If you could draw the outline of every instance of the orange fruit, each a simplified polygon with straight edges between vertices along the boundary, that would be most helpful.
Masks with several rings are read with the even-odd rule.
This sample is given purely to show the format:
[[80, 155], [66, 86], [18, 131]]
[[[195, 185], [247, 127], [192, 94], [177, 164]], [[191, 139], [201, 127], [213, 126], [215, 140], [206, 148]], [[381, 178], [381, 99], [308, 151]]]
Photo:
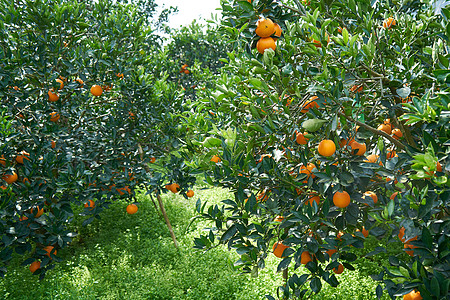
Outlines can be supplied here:
[[[36, 217], [34, 218], [38, 218], [43, 215], [44, 211], [43, 207], [42, 209], [38, 206], [36, 206], [37, 210], [37, 212], [34, 216]], [[30, 213], [33, 214], [34, 208], [31, 208]]]
[[[370, 191], [366, 191], [364, 194], [364, 196], [367, 196], [372, 198], [375, 205], [378, 201], [378, 198], [376, 194], [374, 192]], [[369, 204], [364, 204], [367, 205]]]
[[267, 19], [262, 18], [257, 21], [256, 26], [255, 32], [259, 37], [264, 38], [270, 37], [275, 31], [275, 25], [271, 20], [267, 18]]
[[0, 164], [4, 166], [5, 168], [6, 164], [6, 160], [3, 154], [2, 156], [1, 154], [0, 159]]
[[82, 79], [78, 78], [75, 80], [78, 84], [79, 83], [80, 86], [83, 86], [84, 85], [84, 81]]
[[399, 156], [397, 155], [395, 150], [390, 149], [389, 151], [388, 149], [388, 152], [386, 156], [389, 160], [390, 159]]
[[56, 143], [53, 139], [51, 142], [51, 147], [52, 149], [56, 148]]
[[150, 159], [150, 163], [155, 163], [156, 159], [155, 157], [151, 157]]
[[411, 249], [409, 250], [405, 250], [405, 251], [409, 256], [413, 257], [414, 255], [414, 250], [410, 250], [418, 247], [415, 247], [417, 246], [412, 245], [407, 242], [404, 245], [404, 249]]
[[300, 168], [300, 174], [306, 174], [308, 177], [311, 176], [314, 178], [315, 178], [315, 176], [312, 172], [313, 169], [317, 167], [312, 163], [307, 163], [309, 164], [305, 167], [303, 164]]
[[394, 200], [396, 196], [397, 196], [399, 192], [394, 192], [390, 197], [391, 200]]
[[310, 254], [308, 251], [304, 251], [303, 253], [302, 251], [301, 258], [301, 264], [302, 264], [306, 265], [307, 263], [312, 261]]
[[127, 213], [131, 215], [131, 214], [135, 214], [138, 210], [138, 209], [137, 205], [133, 204], [129, 204], [126, 209]]
[[284, 257], [282, 255], [285, 249], [290, 248], [282, 243], [281, 241], [278, 242], [274, 243], [272, 250], [273, 250], [273, 254], [277, 257], [280, 258]]
[[50, 253], [51, 254], [52, 254], [56, 255], [57, 253], [57, 252], [55, 249], [53, 253], [53, 251], [54, 247], [52, 246], [46, 246], [43, 250], [47, 252], [46, 256], [47, 255], [50, 259], [51, 257]]
[[188, 198], [189, 197], [193, 197], [194, 195], [194, 191], [192, 190], [188, 190], [186, 194]]
[[167, 188], [165, 189], [167, 189], [173, 193], [178, 193], [178, 192], [180, 188], [179, 184], [175, 183], [173, 183], [169, 185], [164, 186]]
[[443, 172], [442, 165], [441, 166], [440, 162], [437, 162], [436, 166], [436, 170], [439, 172]]
[[95, 202], [92, 200], [87, 200], [89, 201], [85, 203], [84, 206], [85, 208], [89, 208], [93, 209], [95, 206]]
[[53, 122], [57, 122], [60, 118], [60, 117], [59, 113], [55, 112], [51, 112], [53, 113], [50, 113], [50, 121]]
[[[365, 162], [374, 163], [376, 163], [379, 158], [379, 156], [374, 154], [371, 154], [367, 156]], [[381, 161], [379, 164], [381, 165]]]
[[[364, 143], [359, 143], [356, 141], [352, 141], [354, 142], [351, 142], [350, 146], [352, 150], [352, 154], [360, 156], [363, 156], [366, 151], [366, 144]], [[355, 152], [355, 150], [359, 150]]]
[[120, 196], [124, 195], [125, 193], [130, 194], [131, 194], [131, 188], [130, 190], [129, 186], [124, 186], [126, 187], [116, 189]]
[[273, 220], [276, 222], [282, 222], [284, 219], [284, 217], [282, 216], [278, 216]]
[[363, 90], [363, 86], [362, 84], [360, 85], [353, 85], [350, 89], [351, 92], [362, 92]]
[[338, 264], [340, 265], [336, 268], [333, 268], [333, 272], [337, 274], [341, 274], [344, 270], [344, 266], [342, 264]]
[[118, 73], [115, 75], [119, 78], [123, 79], [124, 75], [123, 73]]
[[390, 26], [395, 26], [396, 24], [396, 20], [392, 17], [390, 17], [386, 19], [383, 22], [383, 26], [385, 29], [389, 29], [392, 27]]
[[1, 184], [0, 189], [5, 190], [7, 189], [7, 187], [3, 185], [2, 186]]
[[97, 85], [93, 85], [90, 90], [90, 91], [93, 96], [101, 96], [103, 92], [103, 90], [101, 86]]
[[337, 252], [337, 249], [329, 249], [331, 250], [327, 250], [326, 252], [329, 256], [331, 258], [333, 254]]
[[54, 80], [60, 84], [59, 90], [60, 88], [61, 90], [64, 86], [64, 84], [62, 80], [60, 79], [56, 79]]
[[24, 159], [29, 160], [27, 161], [31, 160], [29, 158], [30, 154], [24, 150], [20, 152], [16, 157], [16, 162], [20, 164], [23, 164], [24, 163]]
[[212, 162], [217, 163], [221, 161], [222, 160], [218, 157], [220, 156], [215, 155], [214, 154], [210, 160]]
[[315, 201], [318, 206], [320, 202], [320, 197], [317, 195], [311, 197], [307, 200], [307, 204], [308, 202], [310, 206], [313, 206], [313, 201]]
[[399, 232], [398, 237], [402, 242], [405, 242], [404, 233], [405, 235], [405, 227], [401, 227], [403, 228], [400, 228]]
[[186, 69], [187, 70], [182, 71], [185, 73], [183, 74], [189, 74], [190, 72], [190, 71]]
[[[321, 48], [322, 46], [321, 41], [315, 40], [317, 39], [312, 39], [312, 41], [315, 47], [317, 48]], [[326, 32], [325, 37], [327, 38], [327, 42], [330, 43], [330, 38], [328, 34]]]
[[274, 34], [279, 37], [280, 37], [282, 33], [282, 28], [281, 30], [280, 24], [279, 26], [276, 22], [274, 25], [275, 32]]
[[48, 101], [51, 102], [55, 102], [59, 99], [59, 95], [57, 93], [53, 93], [52, 90], [49, 90], [48, 93]]
[[274, 50], [274, 52], [276, 48], [276, 44], [274, 39], [270, 37], [265, 37], [267, 38], [262, 38], [258, 40], [256, 47], [259, 53], [264, 54], [265, 50], [270, 48]]
[[358, 229], [357, 228], [356, 232], [362, 232], [363, 236], [366, 238], [368, 237], [369, 233], [369, 231], [364, 228], [364, 225], [362, 228], [362, 231]]
[[33, 273], [39, 269], [40, 268], [41, 262], [39, 261], [35, 261], [31, 263], [29, 268], [32, 273]]
[[135, 119], [135, 114], [133, 112], [129, 112], [129, 119], [133, 119], [131, 120]]
[[410, 292], [410, 293], [403, 295], [403, 300], [422, 300], [423, 298], [420, 293], [420, 291], [417, 291], [417, 292], [413, 290], [413, 291]]
[[323, 140], [319, 143], [318, 148], [318, 152], [320, 155], [328, 157], [333, 155], [334, 154], [336, 150], [336, 146], [334, 142], [331, 140]]
[[2, 176], [2, 179], [6, 181], [9, 184], [11, 184], [17, 181], [18, 180], [18, 176], [16, 172], [12, 171], [14, 172], [11, 174], [6, 174]]
[[403, 134], [400, 129], [396, 128], [391, 131], [393, 132], [391, 132], [393, 137], [398, 140], [399, 139], [403, 136]]
[[377, 130], [383, 131], [388, 134], [390, 135], [392, 131], [391, 126], [392, 125], [386, 124], [380, 124], [377, 128]]
[[347, 207], [350, 203], [351, 200], [349, 194], [345, 191], [341, 192], [337, 191], [333, 196], [333, 201], [334, 205], [338, 207], [343, 208]]
[[304, 134], [300, 133], [297, 133], [296, 138], [296, 142], [301, 145], [306, 145], [309, 139], [305, 137], [306, 132], [302, 133]]
[[304, 113], [308, 112], [310, 108], [315, 107], [315, 108], [319, 108], [319, 106], [315, 100], [319, 99], [318, 98], [317, 96], [313, 96], [308, 100], [310, 101], [306, 102], [301, 111], [303, 113]]

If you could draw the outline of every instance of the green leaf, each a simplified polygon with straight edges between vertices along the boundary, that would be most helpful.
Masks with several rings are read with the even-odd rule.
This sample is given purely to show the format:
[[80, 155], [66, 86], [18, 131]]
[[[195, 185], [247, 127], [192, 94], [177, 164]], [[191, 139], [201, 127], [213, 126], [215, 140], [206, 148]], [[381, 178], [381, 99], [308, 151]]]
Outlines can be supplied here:
[[322, 288], [322, 284], [320, 278], [316, 277], [315, 277], [311, 280], [310, 284], [311, 290], [315, 293], [317, 294], [321, 289]]
[[220, 146], [222, 144], [222, 140], [217, 138], [211, 137], [209, 137], [205, 139], [203, 143], [203, 146], [209, 148]]
[[437, 281], [436, 277], [433, 277], [431, 280], [430, 287], [431, 285], [431, 290], [432, 294], [437, 296], [438, 298], [440, 294], [440, 288], [438, 280]]
[[302, 127], [306, 129], [305, 130], [309, 132], [313, 132], [317, 131], [321, 128], [323, 124], [327, 122], [326, 120], [316, 119], [311, 119], [307, 120], [302, 123]]

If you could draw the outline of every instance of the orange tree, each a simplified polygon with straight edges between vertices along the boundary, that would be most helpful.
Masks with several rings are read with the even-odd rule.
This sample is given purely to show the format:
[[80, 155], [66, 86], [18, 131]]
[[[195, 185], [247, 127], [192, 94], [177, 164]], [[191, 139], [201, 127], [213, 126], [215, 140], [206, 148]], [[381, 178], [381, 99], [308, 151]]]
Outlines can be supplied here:
[[[236, 48], [228, 57], [228, 63], [216, 85], [218, 91], [209, 98], [209, 111], [214, 113], [208, 132], [197, 136], [193, 144], [205, 154], [196, 161], [206, 172], [206, 181], [232, 190], [235, 198], [224, 200], [222, 206], [209, 206], [197, 201], [198, 216], [214, 222], [209, 232], [195, 239], [195, 248], [206, 249], [220, 242], [241, 256], [236, 265], [256, 276], [271, 252], [281, 259], [277, 269], [283, 273], [287, 283], [276, 290], [280, 298], [305, 298], [320, 291], [323, 283], [337, 287], [339, 275], [345, 269], [354, 270], [352, 263], [357, 257], [350, 249], [363, 248], [368, 234], [388, 241], [387, 247], [397, 247], [409, 254], [389, 257], [390, 266], [374, 278], [382, 282], [374, 292], [379, 299], [385, 289], [392, 299], [398, 296], [443, 299], [448, 296], [450, 263], [449, 232], [449, 117], [450, 99], [448, 95], [450, 79], [448, 46], [450, 10], [413, 1], [284, 1], [255, 0], [251, 1], [223, 1], [224, 18], [222, 28]], [[380, 246], [368, 255], [387, 251]]]
[[[175, 84], [166, 82], [164, 72], [152, 66], [166, 57], [155, 40], [155, 36], [146, 24], [148, 16], [130, 5], [113, 4], [108, 1], [85, 1], [81, 2], [44, 0], [40, 1], [0, 1], [0, 149], [0, 262], [0, 275], [4, 274], [8, 262], [13, 254], [25, 255], [23, 265], [30, 265], [30, 270], [41, 277], [59, 261], [57, 252], [68, 245], [75, 234], [68, 227], [74, 216], [74, 206], [81, 206], [86, 225], [99, 215], [111, 202], [121, 198], [135, 203], [136, 188], [146, 188], [147, 192], [167, 192], [166, 184], [176, 184], [170, 191], [185, 194], [194, 181], [180, 155], [173, 155], [185, 133], [178, 131], [178, 114], [183, 107], [183, 99]], [[138, 207], [132, 205], [127, 208], [128, 214], [136, 213]]]

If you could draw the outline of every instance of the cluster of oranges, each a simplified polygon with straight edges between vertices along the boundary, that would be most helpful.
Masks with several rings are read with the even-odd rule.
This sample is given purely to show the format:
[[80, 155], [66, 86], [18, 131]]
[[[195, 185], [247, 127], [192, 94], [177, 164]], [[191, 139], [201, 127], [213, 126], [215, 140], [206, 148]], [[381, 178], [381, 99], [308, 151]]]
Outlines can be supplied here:
[[180, 73], [184, 74], [188, 74], [191, 72], [187, 69], [188, 65], [186, 64], [182, 65], [182, 66], [180, 70]]
[[256, 22], [256, 27], [255, 32], [260, 38], [257, 43], [256, 47], [259, 53], [264, 54], [264, 51], [269, 48], [275, 50], [276, 48], [276, 39], [281, 36], [282, 30], [280, 26], [268, 18], [262, 18]]

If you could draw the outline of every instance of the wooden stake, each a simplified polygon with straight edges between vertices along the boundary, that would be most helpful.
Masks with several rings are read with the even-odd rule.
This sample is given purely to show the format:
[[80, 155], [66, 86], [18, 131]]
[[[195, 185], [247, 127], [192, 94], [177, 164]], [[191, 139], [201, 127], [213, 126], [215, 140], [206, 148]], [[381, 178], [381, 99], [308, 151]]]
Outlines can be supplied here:
[[170, 222], [166, 212], [161, 198], [159, 193], [156, 193], [156, 195], [160, 209], [162, 213], [169, 230], [171, 236], [175, 246], [178, 250], [178, 244]]

